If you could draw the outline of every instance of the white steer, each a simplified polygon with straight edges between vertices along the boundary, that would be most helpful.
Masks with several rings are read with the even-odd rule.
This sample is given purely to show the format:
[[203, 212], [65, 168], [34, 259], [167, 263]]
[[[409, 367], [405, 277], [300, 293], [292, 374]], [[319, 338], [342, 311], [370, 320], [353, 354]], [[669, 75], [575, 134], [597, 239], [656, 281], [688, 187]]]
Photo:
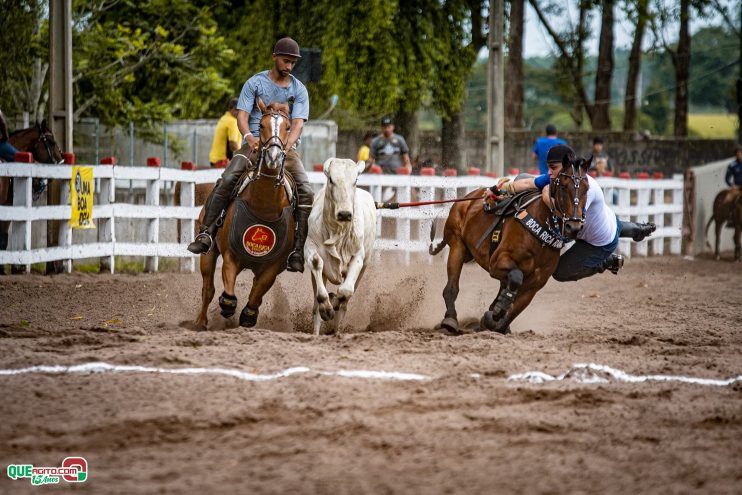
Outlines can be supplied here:
[[[347, 308], [347, 303], [357, 288], [372, 252], [375, 239], [377, 215], [374, 201], [369, 192], [356, 188], [357, 178], [366, 166], [363, 161], [356, 163], [348, 159], [330, 158], [324, 164], [324, 172], [327, 178], [326, 184], [315, 197], [308, 223], [309, 229], [304, 253], [306, 262], [311, 271], [314, 290], [313, 323], [314, 334], [319, 335], [321, 320], [328, 321], [333, 320], [336, 333]], [[327, 281], [338, 286], [337, 294], [328, 293], [326, 286]]]

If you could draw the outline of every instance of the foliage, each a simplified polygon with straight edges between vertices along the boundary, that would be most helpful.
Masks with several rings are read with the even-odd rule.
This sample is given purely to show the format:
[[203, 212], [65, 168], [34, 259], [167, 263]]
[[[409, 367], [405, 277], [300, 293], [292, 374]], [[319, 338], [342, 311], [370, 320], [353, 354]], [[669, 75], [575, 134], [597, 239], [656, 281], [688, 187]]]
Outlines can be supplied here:
[[188, 2], [171, 2], [167, 0], [97, 2], [93, 0], [76, 0], [73, 4], [73, 16], [76, 21], [73, 33], [74, 92], [76, 116], [95, 116], [107, 125], [122, 125], [132, 121], [144, 129], [156, 122], [180, 118], [197, 118], [224, 106], [224, 101], [232, 93], [229, 81], [221, 73], [234, 59], [234, 52], [225, 45], [224, 38], [217, 33], [217, 26], [207, 7], [198, 7]]
[[34, 111], [27, 107], [27, 94], [30, 90], [33, 73], [33, 62], [35, 58], [46, 58], [46, 47], [42, 40], [42, 19], [44, 12], [43, 2], [39, 0], [3, 0], [0, 17], [0, 79], [0, 107], [9, 116], [22, 111]]

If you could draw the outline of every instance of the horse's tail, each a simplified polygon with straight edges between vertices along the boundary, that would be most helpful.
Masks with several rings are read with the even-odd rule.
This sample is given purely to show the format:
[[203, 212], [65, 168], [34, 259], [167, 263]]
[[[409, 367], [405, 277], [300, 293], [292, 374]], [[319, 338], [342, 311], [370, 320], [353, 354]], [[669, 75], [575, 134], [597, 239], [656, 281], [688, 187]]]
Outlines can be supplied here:
[[433, 242], [435, 238], [436, 228], [436, 223], [434, 219], [431, 225], [430, 238], [429, 254], [434, 256], [438, 254], [448, 243], [445, 236], [438, 245], [434, 247]]
[[713, 213], [706, 225], [705, 232], [706, 247], [710, 250], [712, 249], [710, 242], [709, 243], [708, 231], [711, 224], [714, 220], [714, 216]]

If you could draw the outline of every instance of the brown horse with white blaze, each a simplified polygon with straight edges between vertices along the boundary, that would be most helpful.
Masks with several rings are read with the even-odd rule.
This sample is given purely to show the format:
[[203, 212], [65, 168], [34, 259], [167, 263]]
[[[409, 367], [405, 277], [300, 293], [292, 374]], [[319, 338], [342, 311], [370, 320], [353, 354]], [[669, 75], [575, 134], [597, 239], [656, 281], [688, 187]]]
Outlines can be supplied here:
[[[291, 199], [283, 180], [292, 181], [289, 175], [284, 176], [285, 147], [290, 125], [288, 104], [271, 103], [267, 106], [258, 98], [258, 106], [262, 113], [260, 124], [260, 142], [256, 153], [245, 146], [232, 158], [248, 160], [248, 172], [244, 178], [245, 182], [236, 200], [231, 203], [220, 220], [223, 224], [215, 237], [215, 245], [213, 249], [200, 257], [200, 269], [202, 276], [202, 302], [200, 311], [193, 325], [198, 330], [205, 330], [208, 322], [207, 311], [215, 292], [213, 277], [219, 255], [223, 257], [222, 275], [224, 291], [219, 300], [222, 316], [229, 318], [236, 312], [237, 304], [235, 285], [237, 275], [244, 269], [249, 269], [255, 274], [248, 301], [240, 315], [240, 326], [251, 327], [256, 324], [260, 305], [264, 296], [273, 285], [278, 275], [286, 269], [286, 260], [294, 242], [294, 216], [287, 213], [291, 206]], [[261, 227], [281, 222], [284, 231], [283, 238], [269, 228], [258, 229], [248, 228], [240, 237], [247, 247], [251, 240], [255, 241], [254, 247], [259, 250], [264, 248], [271, 253], [263, 259], [246, 259], [245, 254], [234, 250], [234, 239], [231, 239], [233, 222], [240, 221], [235, 215], [236, 208], [249, 209], [248, 215], [258, 220]], [[262, 242], [272, 236], [273, 243], [269, 250]], [[255, 252], [255, 256], [262, 256], [264, 252]], [[202, 209], [200, 221], [205, 213]]]
[[[586, 177], [589, 161], [579, 158], [573, 162], [565, 156], [562, 170], [550, 183], [547, 194], [538, 195], [530, 194], [530, 199], [520, 200], [524, 192], [516, 197], [515, 205], [504, 214], [498, 235], [499, 243], [491, 253], [490, 234], [494, 233], [496, 216], [485, 213], [482, 201], [459, 202], [452, 207], [446, 222], [442, 241], [434, 248], [431, 242], [430, 253], [435, 255], [448, 245], [450, 249], [447, 265], [448, 281], [443, 291], [447, 311], [440, 326], [454, 332], [459, 332], [455, 302], [459, 292], [459, 280], [464, 263], [474, 260], [494, 278], [500, 281], [500, 291], [480, 320], [480, 328], [507, 334], [512, 321], [523, 311], [557, 268], [563, 241], [576, 238], [584, 223], [584, 209], [588, 185]], [[477, 189], [466, 197], [483, 198], [485, 189]], [[431, 229], [431, 241], [435, 230]]]

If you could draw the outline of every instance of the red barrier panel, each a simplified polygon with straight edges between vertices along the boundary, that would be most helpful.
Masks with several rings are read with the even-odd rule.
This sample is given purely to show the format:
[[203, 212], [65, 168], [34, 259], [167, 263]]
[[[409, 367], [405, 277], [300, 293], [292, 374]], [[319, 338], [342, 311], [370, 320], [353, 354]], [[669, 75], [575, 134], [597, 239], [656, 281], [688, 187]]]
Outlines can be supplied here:
[[29, 152], [23, 152], [17, 151], [14, 156], [14, 160], [15, 162], [24, 163], [34, 163], [33, 154]]
[[448, 168], [444, 170], [442, 175], [450, 177], [451, 176], [457, 176], [457, 170], [454, 168]]
[[594, 170], [589, 170], [587, 174], [594, 178], [597, 177], [597, 172]]
[[324, 168], [323, 164], [313, 164], [313, 171], [318, 172], [323, 172]]
[[479, 168], [475, 167], [472, 167], [468, 169], [468, 175], [473, 176], [477, 176], [481, 175], [481, 171]]
[[649, 179], [650, 177], [649, 173], [644, 172], [640, 172], [637, 174], [637, 178], [640, 179]]
[[540, 173], [539, 169], [529, 169], [528, 172], [529, 174], [538, 176]]
[[397, 169], [396, 173], [399, 175], [409, 175], [411, 174], [411, 170], [409, 168], [405, 167], [401, 167]]
[[196, 170], [197, 168], [196, 164], [193, 163], [188, 161], [184, 161], [182, 162], [181, 163], [181, 169], [184, 170]]
[[103, 158], [100, 160], [100, 164], [105, 165], [116, 165], [117, 161], [115, 157], [111, 156], [112, 157], [107, 157]]
[[664, 179], [664, 173], [662, 172], [654, 172], [653, 174], [653, 178], [656, 179]]
[[63, 152], [64, 162], [65, 164], [74, 165], [75, 165], [76, 161], [76, 157], [74, 153], [72, 152], [65, 152], [64, 154]]
[[160, 167], [161, 163], [159, 157], [148, 157], [146, 160], [146, 165], [149, 167]]
[[485, 176], [493, 178], [497, 178], [497, 173], [493, 171], [487, 171], [486, 173], [485, 171]]
[[516, 168], [509, 168], [508, 171], [508, 175], [517, 175], [520, 173], [520, 169]]
[[626, 179], [630, 179], [631, 177], [630, 173], [628, 172], [623, 172], [619, 173], [619, 178]]
[[376, 174], [382, 174], [383, 171], [381, 166], [377, 165], [372, 165], [369, 169], [369, 173]]
[[423, 176], [435, 176], [435, 168], [433, 167], [421, 167], [420, 170], [420, 175]]
[[604, 171], [603, 176], [608, 177], [613, 177], [613, 171], [609, 170], [605, 170], [607, 171]]
[[214, 164], [215, 168], [226, 168], [229, 162], [228, 160], [224, 159], [219, 161]]

